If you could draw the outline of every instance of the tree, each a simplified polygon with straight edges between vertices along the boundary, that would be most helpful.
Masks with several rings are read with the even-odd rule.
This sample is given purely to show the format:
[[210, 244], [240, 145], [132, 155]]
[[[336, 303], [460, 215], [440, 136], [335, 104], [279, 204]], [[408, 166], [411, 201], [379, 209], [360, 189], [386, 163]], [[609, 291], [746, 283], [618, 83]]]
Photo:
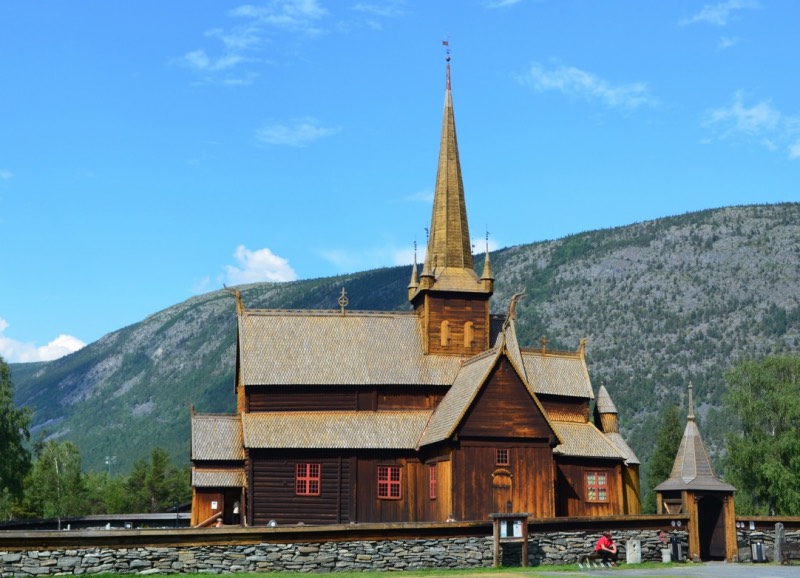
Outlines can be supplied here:
[[29, 438], [30, 412], [28, 408], [18, 409], [14, 406], [13, 395], [13, 386], [9, 367], [0, 356], [0, 518], [8, 514], [2, 510], [7, 510], [12, 499], [21, 497], [23, 490], [23, 480], [31, 466], [30, 455], [24, 445]]
[[661, 411], [660, 424], [656, 436], [656, 443], [652, 454], [647, 463], [647, 478], [648, 482], [644, 498], [643, 511], [649, 513], [656, 513], [656, 494], [653, 488], [669, 478], [683, 435], [683, 427], [679, 408], [673, 405], [663, 407]]
[[85, 497], [81, 469], [81, 457], [77, 446], [68, 441], [60, 443], [54, 440], [37, 444], [35, 462], [27, 483], [26, 501], [29, 509], [44, 518], [57, 518], [60, 530], [63, 517], [83, 514]]
[[189, 499], [191, 495], [190, 476], [187, 468], [178, 468], [174, 466], [168, 453], [161, 447], [152, 448], [149, 462], [141, 459], [134, 462], [132, 471], [127, 482], [129, 492], [133, 499], [130, 511], [139, 512], [158, 512]]
[[744, 361], [726, 373], [725, 377], [729, 387], [724, 406], [738, 422], [739, 430], [727, 436], [727, 455], [725, 461], [728, 480], [737, 487], [737, 509], [745, 513], [779, 515], [800, 515], [800, 356], [771, 356], [759, 361]]

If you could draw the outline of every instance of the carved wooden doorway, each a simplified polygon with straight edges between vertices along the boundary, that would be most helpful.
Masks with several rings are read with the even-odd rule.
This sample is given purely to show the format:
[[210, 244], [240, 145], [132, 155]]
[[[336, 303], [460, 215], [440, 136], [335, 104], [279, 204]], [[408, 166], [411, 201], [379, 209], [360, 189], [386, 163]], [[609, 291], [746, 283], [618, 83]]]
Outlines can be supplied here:
[[493, 472], [492, 477], [493, 513], [501, 513], [513, 511], [512, 497], [513, 481], [511, 473], [506, 469], [498, 469]]

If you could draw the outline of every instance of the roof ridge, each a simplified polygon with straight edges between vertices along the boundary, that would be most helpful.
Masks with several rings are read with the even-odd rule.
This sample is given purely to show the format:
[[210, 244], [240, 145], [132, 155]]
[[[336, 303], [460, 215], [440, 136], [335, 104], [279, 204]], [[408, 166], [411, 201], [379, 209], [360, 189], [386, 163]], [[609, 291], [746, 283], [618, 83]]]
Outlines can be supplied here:
[[269, 315], [308, 316], [322, 316], [345, 317], [355, 316], [392, 317], [398, 316], [403, 317], [416, 316], [415, 311], [390, 311], [368, 310], [348, 310], [343, 314], [341, 309], [245, 309], [242, 314]]
[[500, 349], [500, 346], [496, 345], [495, 346], [483, 352], [481, 352], [471, 357], [464, 360], [462, 367], [470, 365], [483, 359], [489, 357], [496, 355]]
[[565, 357], [576, 358], [580, 358], [580, 351], [567, 350], [547, 349], [543, 352], [541, 348], [534, 348], [530, 347], [524, 348], [520, 347], [520, 352], [523, 354], [536, 354], [542, 356]]

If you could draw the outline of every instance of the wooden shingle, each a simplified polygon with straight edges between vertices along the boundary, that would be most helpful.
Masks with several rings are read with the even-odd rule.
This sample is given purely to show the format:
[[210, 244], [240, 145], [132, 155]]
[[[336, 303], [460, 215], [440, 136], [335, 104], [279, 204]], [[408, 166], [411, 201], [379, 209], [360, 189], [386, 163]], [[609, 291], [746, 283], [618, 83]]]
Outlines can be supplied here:
[[266, 412], [243, 414], [242, 419], [245, 447], [252, 449], [283, 448], [302, 449], [414, 449], [433, 411], [320, 411], [316, 412]]

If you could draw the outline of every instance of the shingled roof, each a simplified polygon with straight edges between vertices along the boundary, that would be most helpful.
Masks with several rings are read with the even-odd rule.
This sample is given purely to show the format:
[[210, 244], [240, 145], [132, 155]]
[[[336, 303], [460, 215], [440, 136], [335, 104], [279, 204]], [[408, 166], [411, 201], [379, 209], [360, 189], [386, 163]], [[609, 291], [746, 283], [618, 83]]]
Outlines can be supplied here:
[[191, 459], [200, 461], [207, 460], [237, 461], [245, 459], [244, 453], [241, 423], [239, 416], [233, 415], [205, 414], [193, 414], [191, 421], [191, 436], [192, 440]]
[[731, 492], [735, 491], [735, 487], [716, 478], [712, 466], [695, 420], [692, 387], [690, 383], [689, 388], [689, 411], [686, 425], [679, 449], [669, 478], [655, 487], [655, 491], [692, 490], [703, 490]]
[[521, 353], [527, 378], [535, 394], [546, 394], [594, 399], [591, 383], [584, 359], [579, 353], [565, 352], [556, 352], [527, 349], [523, 349]]
[[281, 448], [336, 449], [414, 449], [433, 411], [421, 411], [339, 411], [247, 413], [242, 415], [245, 447], [252, 449]]
[[419, 317], [412, 313], [378, 313], [327, 311], [285, 311], [245, 310], [239, 316], [239, 348], [242, 385], [383, 385], [387, 384], [448, 386], [452, 384], [461, 367], [458, 356], [425, 356]]
[[238, 488], [243, 487], [245, 482], [244, 473], [241, 468], [237, 469], [208, 469], [192, 468], [192, 485], [195, 487], [234, 487]]
[[581, 423], [552, 420], [552, 424], [563, 442], [554, 449], [555, 454], [571, 457], [585, 457], [619, 459], [627, 459], [620, 449], [592, 424], [587, 422]]

